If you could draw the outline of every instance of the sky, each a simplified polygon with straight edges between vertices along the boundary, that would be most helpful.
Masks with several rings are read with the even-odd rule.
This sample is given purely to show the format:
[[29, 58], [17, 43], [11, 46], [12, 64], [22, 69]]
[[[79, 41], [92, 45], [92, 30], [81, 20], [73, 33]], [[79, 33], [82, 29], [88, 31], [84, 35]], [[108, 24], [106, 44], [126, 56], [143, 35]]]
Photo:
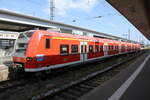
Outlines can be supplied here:
[[[120, 37], [127, 38], [128, 31], [130, 30], [130, 39], [136, 41], [140, 42], [138, 41], [144, 40], [144, 43], [149, 43], [149, 42], [131, 23], [116, 10], [105, 0], [54, 0], [55, 2], [55, 21], [63, 23], [77, 26], [93, 30], [100, 32], [106, 33], [112, 35], [118, 36]], [[24, 14], [41, 18], [49, 20], [50, 18], [50, 0], [0, 0], [0, 9], [3, 9], [13, 11]], [[100, 18], [96, 18], [99, 16], [101, 16]]]

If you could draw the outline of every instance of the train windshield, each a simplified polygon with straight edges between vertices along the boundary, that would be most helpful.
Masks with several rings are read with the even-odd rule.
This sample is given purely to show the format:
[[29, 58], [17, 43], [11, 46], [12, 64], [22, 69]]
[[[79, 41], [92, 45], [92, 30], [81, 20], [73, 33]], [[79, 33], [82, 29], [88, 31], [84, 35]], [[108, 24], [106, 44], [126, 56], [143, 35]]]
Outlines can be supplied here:
[[20, 57], [25, 56], [27, 46], [30, 39], [33, 33], [34, 32], [28, 32], [24, 33], [21, 33], [18, 38], [16, 45], [16, 49], [15, 56], [22, 56]]

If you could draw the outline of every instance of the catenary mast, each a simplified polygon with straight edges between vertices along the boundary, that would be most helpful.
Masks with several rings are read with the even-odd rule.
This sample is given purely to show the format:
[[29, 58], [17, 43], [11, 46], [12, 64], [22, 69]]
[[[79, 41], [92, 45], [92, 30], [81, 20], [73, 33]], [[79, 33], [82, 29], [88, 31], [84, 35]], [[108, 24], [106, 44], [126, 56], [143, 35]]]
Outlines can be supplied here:
[[50, 0], [50, 20], [54, 21], [53, 20], [55, 19], [55, 1], [54, 0]]

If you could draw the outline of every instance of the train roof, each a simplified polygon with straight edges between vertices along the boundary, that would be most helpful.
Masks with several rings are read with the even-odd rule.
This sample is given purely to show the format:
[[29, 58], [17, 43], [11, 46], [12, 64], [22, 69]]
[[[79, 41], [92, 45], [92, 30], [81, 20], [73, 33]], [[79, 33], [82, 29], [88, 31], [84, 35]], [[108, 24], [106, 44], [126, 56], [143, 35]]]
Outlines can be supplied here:
[[62, 37], [68, 38], [81, 39], [92, 41], [99, 42], [115, 43], [119, 43], [118, 42], [122, 44], [126, 43], [129, 44], [127, 43], [132, 44], [134, 43], [132, 43], [126, 42], [114, 40], [101, 38], [87, 36], [77, 35], [75, 34], [63, 33], [51, 31], [39, 30], [34, 30], [36, 31], [32, 31], [34, 32], [45, 35], [49, 36]]

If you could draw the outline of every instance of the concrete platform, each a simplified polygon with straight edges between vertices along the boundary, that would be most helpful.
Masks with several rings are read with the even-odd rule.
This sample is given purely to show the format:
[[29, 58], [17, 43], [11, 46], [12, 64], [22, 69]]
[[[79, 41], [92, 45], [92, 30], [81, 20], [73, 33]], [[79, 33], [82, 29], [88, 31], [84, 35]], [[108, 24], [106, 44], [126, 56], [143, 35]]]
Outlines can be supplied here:
[[12, 62], [12, 57], [10, 56], [2, 56], [1, 54], [0, 59], [0, 81], [2, 81], [6, 80], [10, 78], [10, 66], [11, 68], [13, 63]]
[[0, 81], [8, 80], [9, 76], [9, 70], [8, 66], [2, 65], [0, 65]]
[[150, 54], [148, 53], [147, 53], [137, 59], [137, 61], [132, 63], [130, 66], [125, 69], [120, 73], [110, 80], [105, 83], [101, 86], [97, 87], [97, 88], [90, 92], [78, 99], [79, 100], [150, 100], [150, 77]]

